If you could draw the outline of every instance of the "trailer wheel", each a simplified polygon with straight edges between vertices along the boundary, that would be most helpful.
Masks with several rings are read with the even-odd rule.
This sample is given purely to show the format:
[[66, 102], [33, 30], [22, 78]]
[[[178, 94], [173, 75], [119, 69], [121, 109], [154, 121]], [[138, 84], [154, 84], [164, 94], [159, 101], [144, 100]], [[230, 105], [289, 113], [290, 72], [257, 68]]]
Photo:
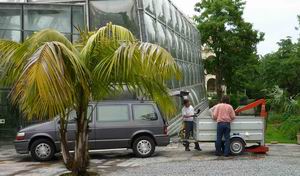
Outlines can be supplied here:
[[230, 151], [232, 155], [240, 155], [244, 153], [245, 149], [245, 144], [243, 140], [239, 138], [232, 138], [230, 142]]

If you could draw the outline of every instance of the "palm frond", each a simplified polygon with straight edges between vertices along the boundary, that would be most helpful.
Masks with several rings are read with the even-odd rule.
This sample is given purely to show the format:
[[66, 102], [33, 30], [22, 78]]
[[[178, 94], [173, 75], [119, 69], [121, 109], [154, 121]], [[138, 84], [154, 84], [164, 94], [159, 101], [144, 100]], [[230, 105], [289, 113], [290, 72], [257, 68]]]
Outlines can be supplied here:
[[100, 60], [100, 61], [95, 67], [92, 73], [93, 79], [93, 89], [93, 94], [96, 99], [103, 99], [103, 92], [99, 93], [103, 88], [108, 95], [110, 91], [106, 89], [107, 85], [114, 85], [117, 89], [121, 89], [125, 85], [140, 92], [156, 101], [167, 114], [174, 112], [174, 105], [168, 93], [168, 89], [165, 83], [165, 81], [174, 77], [180, 79], [181, 74], [175, 61], [172, 57], [166, 50], [159, 46], [154, 44], [136, 42], [134, 43], [129, 43], [121, 45], [116, 51]]
[[11, 66], [11, 62], [10, 58], [21, 45], [21, 44], [18, 43], [13, 41], [5, 40], [0, 40], [0, 82], [5, 86], [9, 86], [8, 83], [7, 79], [4, 79], [7, 77], [7, 73]]
[[[89, 38], [81, 52], [82, 57], [87, 65], [89, 65], [93, 66], [94, 64], [94, 59], [100, 59], [109, 55], [112, 53], [107, 51], [113, 51], [117, 49], [122, 43], [134, 42], [136, 39], [132, 33], [127, 29], [121, 26], [115, 25], [110, 24], [112, 23], [108, 23], [107, 25], [101, 28], [92, 35]], [[107, 53], [102, 53], [102, 52], [106, 52]]]
[[54, 41], [59, 42], [63, 44], [70, 50], [76, 54], [78, 53], [77, 51], [70, 41], [62, 34], [60, 32], [50, 29], [46, 29], [35, 33], [33, 35], [26, 39], [24, 43], [22, 43], [18, 48], [17, 46], [16, 50], [6, 59], [10, 61], [5, 63], [9, 64], [4, 67], [8, 68], [6, 70], [6, 75], [8, 76], [7, 81], [9, 81], [8, 85], [9, 84], [13, 83], [19, 77], [23, 67], [26, 62], [26, 60], [34, 54], [39, 47], [43, 45], [47, 42], [52, 42]]
[[78, 55], [74, 54], [70, 49], [62, 43], [58, 42], [46, 42], [30, 57], [27, 60], [18, 80], [12, 88], [11, 97], [13, 102], [19, 105], [20, 109], [30, 118], [35, 116], [40, 118], [45, 117], [53, 117], [59, 114], [64, 114], [67, 108], [73, 107], [77, 100], [77, 95], [76, 90], [77, 82], [84, 89], [88, 98], [89, 91], [87, 83], [89, 79], [87, 76], [87, 71], [81, 62]]

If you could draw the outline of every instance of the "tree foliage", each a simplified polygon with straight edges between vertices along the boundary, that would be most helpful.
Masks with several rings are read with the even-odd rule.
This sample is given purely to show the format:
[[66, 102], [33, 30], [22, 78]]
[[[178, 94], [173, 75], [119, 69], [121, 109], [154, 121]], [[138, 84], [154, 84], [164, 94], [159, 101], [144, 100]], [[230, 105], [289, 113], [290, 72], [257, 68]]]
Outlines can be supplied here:
[[263, 40], [264, 34], [253, 29], [252, 24], [245, 21], [242, 16], [244, 8], [245, 2], [241, 0], [204, 0], [196, 4], [195, 10], [201, 14], [194, 17], [194, 18], [198, 24], [198, 28], [201, 34], [201, 41], [215, 53], [215, 56], [212, 61], [206, 61], [205, 67], [216, 74], [216, 79], [217, 91], [219, 96], [222, 94], [220, 85], [225, 84], [230, 92], [233, 93], [243, 90], [250, 84], [250, 80], [248, 78], [256, 74], [256, 68], [253, 67], [258, 61], [256, 54], [256, 44]]
[[290, 37], [287, 38], [282, 40], [278, 43], [279, 47], [278, 51], [267, 55], [263, 57], [260, 64], [262, 75], [264, 75], [260, 78], [264, 80], [263, 84], [266, 89], [269, 89], [277, 85], [282, 89], [286, 89], [290, 96], [295, 96], [300, 93], [300, 42], [293, 43]]

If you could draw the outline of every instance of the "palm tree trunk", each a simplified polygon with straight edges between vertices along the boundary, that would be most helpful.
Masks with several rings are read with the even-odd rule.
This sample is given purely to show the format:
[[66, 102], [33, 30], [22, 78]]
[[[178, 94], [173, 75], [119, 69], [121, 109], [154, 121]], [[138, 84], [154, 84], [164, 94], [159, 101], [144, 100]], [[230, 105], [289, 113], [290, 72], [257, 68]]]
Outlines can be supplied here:
[[63, 159], [64, 164], [68, 170], [71, 170], [72, 166], [73, 160], [71, 157], [68, 146], [67, 141], [67, 121], [62, 118], [60, 121], [60, 136], [61, 144], [61, 148]]
[[77, 112], [77, 130], [75, 148], [74, 155], [74, 159], [72, 169], [72, 174], [77, 175], [86, 175], [87, 171], [87, 168], [89, 164], [88, 145], [88, 120], [86, 117], [88, 103], [86, 103], [82, 101], [81, 103], [82, 103]]

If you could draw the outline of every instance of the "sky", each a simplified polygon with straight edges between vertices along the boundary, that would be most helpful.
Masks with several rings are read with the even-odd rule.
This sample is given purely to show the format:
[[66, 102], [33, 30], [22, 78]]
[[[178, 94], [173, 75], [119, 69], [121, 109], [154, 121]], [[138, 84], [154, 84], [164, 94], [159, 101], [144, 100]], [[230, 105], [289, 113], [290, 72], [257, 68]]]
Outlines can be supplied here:
[[[255, 29], [265, 33], [265, 41], [258, 43], [258, 54], [263, 55], [272, 52], [276, 51], [278, 48], [277, 42], [286, 37], [291, 36], [294, 41], [298, 40], [300, 31], [296, 31], [294, 27], [298, 26], [297, 15], [300, 15], [300, 0], [246, 0], [246, 4], [244, 12], [244, 16], [245, 21], [252, 23]], [[192, 16], [197, 14], [194, 10], [194, 5], [201, 0], [172, 0], [173, 3], [183, 12], [188, 16]]]

